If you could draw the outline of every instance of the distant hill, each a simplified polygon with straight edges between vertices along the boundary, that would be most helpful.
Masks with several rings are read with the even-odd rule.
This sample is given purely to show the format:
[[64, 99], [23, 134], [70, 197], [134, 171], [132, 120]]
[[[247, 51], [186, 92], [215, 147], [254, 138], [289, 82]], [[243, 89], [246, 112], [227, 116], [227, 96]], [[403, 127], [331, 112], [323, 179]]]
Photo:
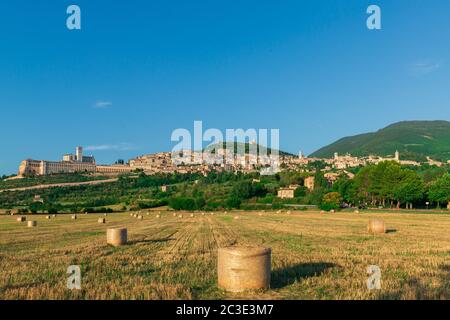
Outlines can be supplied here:
[[335, 152], [342, 154], [349, 153], [356, 156], [360, 156], [377, 155], [382, 156], [393, 155], [397, 149], [400, 153], [401, 159], [410, 160], [425, 161], [427, 155], [435, 160], [446, 161], [450, 159], [450, 122], [446, 121], [403, 121], [388, 126], [376, 132], [362, 134], [343, 138], [312, 153], [309, 157], [331, 158]]
[[[248, 143], [234, 142], [234, 153], [238, 154], [238, 151], [242, 150], [246, 150], [243, 152], [248, 155], [250, 148], [250, 144]], [[222, 142], [224, 143], [219, 143], [211, 145], [205, 148], [204, 151], [209, 150], [213, 153], [216, 151], [213, 151], [221, 148], [225, 149], [226, 147], [226, 142]], [[258, 144], [256, 144], [256, 146], [258, 154], [269, 154], [269, 156], [272, 152], [272, 149]], [[282, 155], [293, 156], [291, 153], [285, 152], [281, 150], [279, 150], [279, 155]]]

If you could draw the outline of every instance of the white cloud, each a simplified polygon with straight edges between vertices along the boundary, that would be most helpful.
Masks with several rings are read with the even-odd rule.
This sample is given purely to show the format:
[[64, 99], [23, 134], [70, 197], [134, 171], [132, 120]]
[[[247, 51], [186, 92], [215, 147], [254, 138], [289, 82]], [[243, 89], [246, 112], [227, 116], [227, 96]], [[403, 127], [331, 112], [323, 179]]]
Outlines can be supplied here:
[[112, 102], [106, 101], [98, 101], [94, 103], [93, 107], [97, 109], [104, 109], [110, 107], [112, 104]]
[[440, 61], [425, 60], [421, 60], [415, 62], [411, 64], [409, 68], [410, 72], [411, 75], [419, 77], [436, 71], [442, 67], [442, 62]]
[[111, 150], [122, 151], [132, 150], [136, 148], [132, 145], [128, 143], [120, 143], [118, 144], [112, 144], [94, 145], [88, 146], [84, 149], [87, 151], [107, 151]]

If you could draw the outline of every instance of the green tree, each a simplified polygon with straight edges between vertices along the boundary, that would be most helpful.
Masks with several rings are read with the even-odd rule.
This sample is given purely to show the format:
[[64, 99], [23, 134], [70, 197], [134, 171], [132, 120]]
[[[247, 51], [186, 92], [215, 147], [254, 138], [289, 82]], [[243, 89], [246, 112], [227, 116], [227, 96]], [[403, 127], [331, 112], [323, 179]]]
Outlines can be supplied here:
[[352, 194], [353, 180], [350, 179], [346, 176], [341, 176], [333, 185], [332, 190], [339, 193], [342, 197], [345, 202], [350, 204], [353, 202], [352, 199]]
[[299, 198], [306, 196], [308, 188], [307, 190], [307, 188], [303, 186], [300, 186], [296, 188], [294, 192], [294, 197]]
[[393, 191], [394, 197], [397, 202], [397, 208], [400, 208], [401, 203], [406, 203], [406, 207], [412, 209], [412, 204], [416, 201], [422, 199], [424, 191], [424, 184], [422, 178], [415, 172], [406, 168], [402, 173], [402, 177], [400, 182], [395, 186]]
[[431, 184], [429, 188], [428, 195], [430, 200], [437, 203], [438, 208], [439, 207], [441, 203], [449, 203], [450, 201], [450, 174], [446, 173], [440, 178]]

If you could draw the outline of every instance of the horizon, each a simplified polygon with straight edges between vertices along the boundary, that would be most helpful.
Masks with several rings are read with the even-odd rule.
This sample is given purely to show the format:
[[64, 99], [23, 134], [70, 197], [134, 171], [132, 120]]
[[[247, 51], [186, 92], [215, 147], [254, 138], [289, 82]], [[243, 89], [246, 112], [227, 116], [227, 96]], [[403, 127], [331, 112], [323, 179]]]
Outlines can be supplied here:
[[75, 3], [81, 7], [81, 30], [68, 31], [65, 25], [67, 2], [12, 3], [1, 12], [0, 23], [1, 51], [0, 100], [3, 135], [8, 138], [1, 140], [0, 175], [16, 173], [21, 161], [28, 158], [56, 161], [80, 144], [101, 163], [113, 163], [119, 159], [130, 159], [138, 155], [172, 150], [171, 132], [179, 128], [192, 129], [194, 120], [202, 120], [207, 128], [270, 128], [280, 129], [280, 150], [296, 155], [300, 150], [307, 155], [342, 138], [375, 131], [400, 121], [430, 121], [437, 119], [448, 122], [449, 80], [448, 63], [450, 56], [449, 43], [437, 40], [450, 37], [449, 2], [442, 0], [433, 2], [433, 6], [420, 1], [375, 1], [382, 9], [382, 29], [374, 31], [366, 28], [368, 1], [349, 2], [344, 0], [313, 3], [306, 1], [288, 1], [282, 5], [270, 2], [250, 1], [235, 7], [202, 1], [187, 4], [180, 1], [173, 3], [132, 1], [126, 4], [80, 0]]
[[[329, 144], [331, 144], [340, 140], [370, 133], [374, 133], [384, 129], [391, 126], [403, 123], [422, 122], [443, 122], [450, 123], [450, 121], [444, 120], [405, 120], [393, 123], [392, 123], [385, 127], [375, 130], [377, 131], [361, 133], [351, 136], [342, 137]], [[134, 155], [132, 158], [126, 159], [116, 159], [116, 161], [123, 160], [127, 163], [131, 160], [148, 154], [156, 154], [158, 153], [171, 152], [167, 150], [161, 150], [151, 153], [146, 153]], [[231, 143], [238, 144], [244, 142], [238, 141], [230, 141], [218, 141], [205, 146], [204, 149], [208, 148], [215, 145], [225, 143]], [[310, 157], [314, 158], [313, 154], [320, 150], [328, 145], [317, 148], [313, 153], [306, 154], [302, 155], [308, 158]], [[278, 151], [282, 152], [291, 156], [298, 156], [298, 154], [284, 150], [280, 148]], [[255, 142], [257, 146], [266, 148], [269, 150], [277, 150], [270, 147], [270, 146], [260, 144], [259, 142]], [[62, 159], [32, 159], [35, 160], [60, 161]], [[83, 148], [83, 152], [87, 150], [82, 146], [77, 146], [71, 149], [75, 149], [79, 147]], [[61, 154], [61, 156], [64, 155], [73, 154], [70, 152], [66, 152]], [[115, 163], [103, 163], [100, 165], [110, 165]], [[371, 156], [383, 156], [378, 154], [374, 154]], [[200, 152], [197, 150], [189, 149], [195, 152]], [[94, 154], [90, 153], [89, 156], [93, 156], [95, 158]], [[245, 144], [250, 144], [253, 142], [245, 142]], [[184, 150], [180, 149], [179, 152]], [[29, 159], [22, 159], [25, 160], [31, 160]], [[172, 150], [173, 153], [176, 150]], [[394, 156], [392, 155], [386, 155], [389, 156]], [[329, 158], [328, 156], [324, 159]]]

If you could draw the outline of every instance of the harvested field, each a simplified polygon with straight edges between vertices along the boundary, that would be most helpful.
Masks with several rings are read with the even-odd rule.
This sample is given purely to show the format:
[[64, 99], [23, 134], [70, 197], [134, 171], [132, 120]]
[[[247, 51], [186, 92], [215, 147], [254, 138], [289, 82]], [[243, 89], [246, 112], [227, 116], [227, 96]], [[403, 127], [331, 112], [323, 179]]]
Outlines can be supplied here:
[[[190, 216], [189, 212], [183, 212], [181, 218], [161, 210], [160, 218], [135, 219], [127, 213], [110, 214], [105, 224], [100, 224], [96, 221], [104, 216], [95, 214], [79, 215], [77, 220], [72, 220], [70, 215], [59, 214], [57, 219], [46, 220], [44, 215], [28, 215], [26, 220], [37, 220], [37, 228], [28, 228], [13, 216], [0, 215], [0, 299], [231, 299], [238, 298], [261, 299], [450, 299], [450, 215], [443, 214], [399, 213], [339, 213], [322, 215], [318, 212], [292, 211], [290, 215], [268, 211], [261, 216], [258, 212], [239, 212], [239, 220], [223, 213]], [[261, 245], [272, 248], [272, 281], [270, 290], [233, 294], [217, 289], [217, 247], [235, 245]], [[120, 227], [128, 229], [128, 243], [118, 248], [106, 244], [106, 229]], [[67, 268], [71, 265], [80, 265], [82, 274], [81, 291], [66, 289]], [[368, 265], [378, 265], [382, 272], [382, 290], [367, 290]], [[367, 224], [370, 218], [383, 218], [388, 233], [380, 235], [368, 235]]]

